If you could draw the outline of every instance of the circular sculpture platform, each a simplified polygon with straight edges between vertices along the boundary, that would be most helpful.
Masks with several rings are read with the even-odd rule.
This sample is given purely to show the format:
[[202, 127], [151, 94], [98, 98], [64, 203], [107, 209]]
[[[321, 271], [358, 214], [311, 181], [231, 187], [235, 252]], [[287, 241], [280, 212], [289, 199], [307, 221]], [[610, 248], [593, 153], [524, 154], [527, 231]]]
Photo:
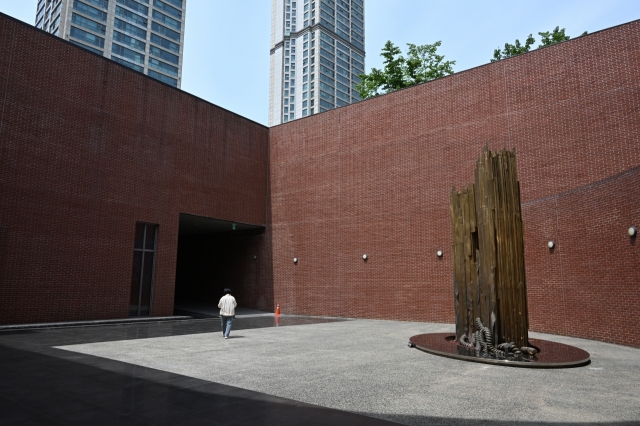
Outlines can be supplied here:
[[466, 361], [525, 368], [563, 368], [583, 366], [590, 363], [590, 354], [583, 350], [569, 345], [538, 339], [529, 339], [530, 345], [540, 351], [536, 355], [530, 356], [523, 354], [518, 358], [511, 357], [507, 359], [484, 351], [477, 351], [473, 348], [468, 348], [459, 344], [451, 333], [432, 333], [412, 336], [410, 340], [410, 346], [414, 346], [418, 349], [432, 354]]

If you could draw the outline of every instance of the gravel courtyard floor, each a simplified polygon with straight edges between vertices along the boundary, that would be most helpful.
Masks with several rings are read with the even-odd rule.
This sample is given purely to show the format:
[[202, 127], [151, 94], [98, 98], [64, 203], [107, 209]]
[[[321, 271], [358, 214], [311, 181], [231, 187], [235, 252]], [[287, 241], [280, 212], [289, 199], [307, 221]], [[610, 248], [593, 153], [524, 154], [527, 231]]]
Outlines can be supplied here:
[[[534, 333], [530, 336], [574, 345], [591, 353], [591, 365], [568, 369], [537, 370], [501, 367], [459, 361], [427, 354], [407, 346], [409, 336], [422, 333], [454, 331], [453, 325], [366, 320], [346, 321], [276, 327], [233, 330], [228, 341], [216, 332], [57, 346], [58, 349], [114, 360], [326, 407], [411, 425], [443, 425], [478, 424], [555, 424], [640, 424], [640, 350], [606, 343]], [[241, 327], [242, 318], [235, 323]]]

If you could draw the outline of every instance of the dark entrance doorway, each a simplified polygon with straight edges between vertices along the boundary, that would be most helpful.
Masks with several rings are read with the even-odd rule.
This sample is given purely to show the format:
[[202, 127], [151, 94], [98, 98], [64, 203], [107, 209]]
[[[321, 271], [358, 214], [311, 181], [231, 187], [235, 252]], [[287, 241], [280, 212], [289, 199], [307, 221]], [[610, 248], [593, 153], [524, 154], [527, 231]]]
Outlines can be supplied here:
[[269, 306], [261, 306], [261, 295], [265, 279], [260, 280], [264, 273], [265, 233], [265, 227], [185, 214], [180, 215], [174, 306], [174, 314], [186, 314], [204, 317], [217, 315], [219, 311], [217, 305], [225, 287], [230, 287], [240, 306], [253, 309], [265, 309]]

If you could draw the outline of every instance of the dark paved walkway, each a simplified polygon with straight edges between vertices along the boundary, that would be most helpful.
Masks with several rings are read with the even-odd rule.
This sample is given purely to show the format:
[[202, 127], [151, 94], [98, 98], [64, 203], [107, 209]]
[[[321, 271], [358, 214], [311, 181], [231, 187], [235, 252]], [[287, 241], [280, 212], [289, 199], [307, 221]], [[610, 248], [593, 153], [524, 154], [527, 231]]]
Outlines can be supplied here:
[[[54, 346], [216, 332], [220, 332], [219, 320], [192, 320], [171, 322], [10, 331], [0, 332], [0, 425], [124, 425], [230, 425], [355, 425], [391, 425], [395, 423], [342, 411], [330, 409], [221, 384], [121, 362], [53, 348]], [[234, 330], [272, 327], [276, 325], [274, 317], [254, 317], [234, 324]], [[281, 317], [278, 326], [313, 324], [338, 320], [303, 317]]]

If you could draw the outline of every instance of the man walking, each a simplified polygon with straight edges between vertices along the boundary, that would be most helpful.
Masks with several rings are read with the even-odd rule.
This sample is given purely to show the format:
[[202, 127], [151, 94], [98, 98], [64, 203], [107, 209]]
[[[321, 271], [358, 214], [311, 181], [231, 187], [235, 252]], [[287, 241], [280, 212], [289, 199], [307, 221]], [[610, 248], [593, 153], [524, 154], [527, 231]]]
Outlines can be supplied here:
[[235, 298], [231, 294], [231, 290], [228, 288], [224, 288], [224, 296], [220, 300], [218, 306], [221, 310], [220, 309], [220, 313], [222, 328], [222, 332], [225, 339], [229, 338], [230, 330], [231, 332], [232, 321], [235, 315], [235, 308], [237, 305]]

